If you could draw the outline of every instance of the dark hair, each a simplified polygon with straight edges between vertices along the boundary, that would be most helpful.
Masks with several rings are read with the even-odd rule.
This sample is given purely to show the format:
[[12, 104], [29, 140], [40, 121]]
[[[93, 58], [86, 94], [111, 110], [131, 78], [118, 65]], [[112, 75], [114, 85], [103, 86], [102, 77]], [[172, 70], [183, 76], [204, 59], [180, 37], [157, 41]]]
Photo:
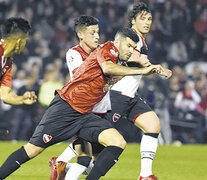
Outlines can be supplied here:
[[132, 40], [137, 43], [139, 41], [139, 37], [138, 36], [131, 28], [127, 27], [122, 27], [124, 28], [121, 28], [117, 31], [116, 36], [119, 35], [126, 37], [128, 37]]
[[22, 18], [18, 18], [15, 17], [11, 18], [10, 18], [5, 21], [2, 27], [2, 37], [6, 37], [10, 35], [11, 34], [19, 33], [23, 33], [24, 34], [29, 33], [29, 32], [31, 29], [31, 27], [28, 21]]
[[80, 28], [85, 27], [87, 27], [93, 25], [97, 25], [99, 21], [98, 20], [98, 19], [92, 16], [82, 15], [81, 16], [75, 19], [74, 22], [74, 31], [77, 33], [78, 32]]
[[148, 7], [147, 4], [143, 3], [144, 2], [140, 2], [136, 4], [135, 4], [132, 9], [132, 11], [131, 9], [128, 13], [128, 18], [130, 28], [132, 25], [132, 20], [136, 18], [137, 15], [143, 11], [151, 13], [151, 12]]

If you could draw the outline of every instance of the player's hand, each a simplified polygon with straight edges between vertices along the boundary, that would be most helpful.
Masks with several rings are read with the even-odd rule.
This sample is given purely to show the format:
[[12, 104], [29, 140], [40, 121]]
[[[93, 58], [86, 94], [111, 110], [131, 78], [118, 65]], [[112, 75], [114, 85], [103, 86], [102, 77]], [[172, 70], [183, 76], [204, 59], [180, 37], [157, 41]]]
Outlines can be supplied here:
[[35, 103], [37, 99], [37, 96], [36, 96], [34, 91], [28, 92], [30, 91], [28, 91], [24, 93], [23, 98], [23, 103], [26, 104], [30, 105], [31, 104]]
[[161, 65], [150, 65], [150, 66], [143, 69], [142, 72], [143, 75], [148, 75], [155, 72], [160, 72], [164, 70]]
[[164, 72], [164, 68], [160, 65], [153, 65], [155, 69], [152, 71], [158, 73], [159, 74], [163, 72]]
[[172, 76], [172, 71], [168, 69], [163, 67], [164, 70], [158, 73], [157, 71], [157, 73], [162, 76], [165, 76], [167, 80], [168, 79]]

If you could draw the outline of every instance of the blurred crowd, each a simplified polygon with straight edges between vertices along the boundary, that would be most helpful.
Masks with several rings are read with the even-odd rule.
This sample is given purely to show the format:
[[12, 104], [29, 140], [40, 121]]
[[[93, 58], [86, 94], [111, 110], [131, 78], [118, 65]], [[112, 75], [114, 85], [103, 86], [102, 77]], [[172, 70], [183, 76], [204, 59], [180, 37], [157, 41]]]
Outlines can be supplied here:
[[[38, 103], [30, 106], [23, 105], [19, 106], [12, 106], [1, 103], [0, 108], [0, 139], [5, 140], [28, 140], [33, 132], [50, 100], [51, 95], [55, 89], [60, 88], [69, 80], [69, 75], [65, 59], [66, 50], [79, 43], [73, 31], [73, 22], [74, 18], [82, 14], [95, 16], [99, 19], [100, 35], [100, 43], [113, 39], [114, 35], [119, 28], [124, 26], [128, 26], [127, 11], [138, 1], [134, 0], [124, 1], [126, 0], [29, 0], [25, 1], [17, 0], [0, 0], [0, 23], [6, 18], [17, 16], [25, 17], [32, 24], [32, 30], [28, 44], [22, 54], [14, 57], [13, 74], [13, 87], [16, 93], [20, 95], [26, 90], [34, 90], [38, 96]], [[149, 50], [149, 58], [154, 65], [160, 63], [172, 69], [173, 75], [171, 79], [166, 80], [159, 76], [153, 75], [143, 78], [138, 94], [144, 98], [159, 115], [161, 122], [161, 135], [160, 142], [166, 144], [170, 144], [176, 141], [183, 143], [207, 143], [207, 33], [207, 0], [142, 0], [147, 3], [152, 11], [153, 19], [151, 30], [146, 39]], [[129, 138], [130, 141], [137, 141], [135, 139]]]

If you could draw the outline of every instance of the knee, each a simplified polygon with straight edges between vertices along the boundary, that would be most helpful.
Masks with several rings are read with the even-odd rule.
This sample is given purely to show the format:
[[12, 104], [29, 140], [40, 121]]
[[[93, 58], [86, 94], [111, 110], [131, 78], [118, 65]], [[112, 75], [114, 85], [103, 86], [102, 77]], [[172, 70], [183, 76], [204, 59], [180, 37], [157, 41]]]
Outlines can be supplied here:
[[110, 146], [115, 146], [119, 147], [123, 149], [125, 149], [125, 148], [127, 144], [124, 138], [122, 136], [118, 138], [112, 142]]
[[119, 147], [123, 149], [125, 148], [127, 143], [126, 142], [122, 135], [115, 129], [110, 129], [108, 130], [104, 130], [99, 136], [99, 143], [105, 146], [115, 146]]
[[139, 127], [144, 133], [160, 133], [160, 123], [159, 119], [156, 114], [152, 111], [145, 113], [138, 117], [135, 121], [135, 126]]
[[145, 132], [143, 133], [160, 133], [160, 125], [158, 124], [154, 124], [156, 125], [153, 125], [145, 127], [143, 131]]
[[44, 148], [39, 147], [29, 143], [27, 143], [24, 147], [24, 148], [26, 152], [30, 159], [31, 158], [32, 158], [36, 156], [41, 153], [44, 149]]
[[107, 146], [115, 146], [119, 147], [123, 149], [125, 149], [127, 143], [126, 142], [122, 136], [121, 135], [119, 136], [115, 136], [109, 140], [107, 141], [105, 142], [107, 142], [106, 145]]

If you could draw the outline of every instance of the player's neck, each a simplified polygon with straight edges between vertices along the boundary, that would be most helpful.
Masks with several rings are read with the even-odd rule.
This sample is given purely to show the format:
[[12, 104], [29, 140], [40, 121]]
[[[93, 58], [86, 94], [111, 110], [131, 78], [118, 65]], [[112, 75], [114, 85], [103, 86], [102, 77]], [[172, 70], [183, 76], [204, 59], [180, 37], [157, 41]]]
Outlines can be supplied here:
[[83, 42], [80, 42], [80, 46], [81, 46], [83, 50], [89, 54], [92, 52], [92, 49], [87, 45]]
[[15, 47], [15, 43], [11, 43], [11, 40], [9, 43], [8, 40], [4, 39], [2, 39], [1, 42], [3, 46], [4, 50], [4, 54], [3, 55], [5, 58], [9, 57], [13, 55], [13, 51]]
[[137, 30], [135, 26], [131, 26], [133, 27], [131, 28], [135, 30], [138, 35], [139, 33], [139, 37], [140, 35], [145, 41], [146, 35], [147, 34], [142, 34], [141, 32]]

